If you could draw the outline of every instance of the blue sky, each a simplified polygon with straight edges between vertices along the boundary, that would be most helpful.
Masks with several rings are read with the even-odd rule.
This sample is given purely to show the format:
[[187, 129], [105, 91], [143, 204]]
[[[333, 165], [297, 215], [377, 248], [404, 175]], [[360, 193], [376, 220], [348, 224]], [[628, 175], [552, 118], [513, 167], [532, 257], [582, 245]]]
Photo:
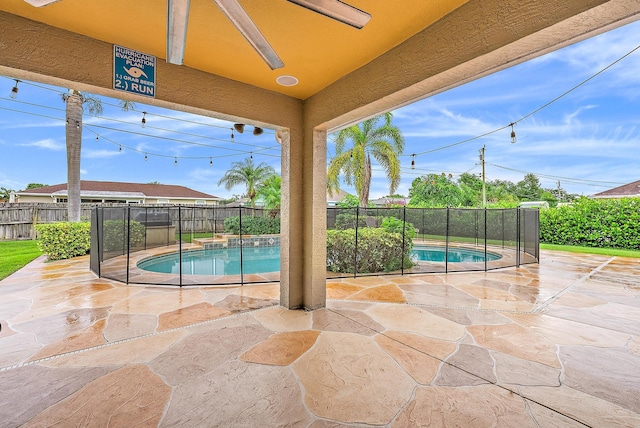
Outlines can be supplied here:
[[[418, 102], [394, 111], [394, 122], [401, 130], [406, 139], [401, 184], [398, 193], [406, 195], [413, 179], [426, 173], [480, 173], [478, 151], [484, 144], [487, 180], [501, 179], [517, 182], [528, 172], [536, 173], [544, 187], [556, 187], [558, 181], [567, 192], [589, 195], [640, 179], [640, 50], [636, 51], [594, 79], [530, 117], [515, 124], [517, 144], [510, 144], [510, 127], [467, 143], [415, 156], [416, 169], [411, 169], [411, 154], [431, 151], [504, 127], [541, 107], [640, 45], [639, 21]], [[105, 109], [101, 117], [85, 115], [81, 167], [83, 180], [142, 182], [158, 181], [164, 184], [179, 184], [221, 197], [242, 193], [245, 189], [238, 187], [227, 191], [216, 184], [232, 162], [253, 156], [255, 162], [265, 162], [280, 171], [279, 147], [272, 130], [266, 129], [261, 136], [253, 136], [251, 126], [231, 140], [231, 123], [210, 118], [162, 109], [137, 103], [135, 112], [123, 112], [114, 99], [101, 97]], [[66, 171], [64, 105], [60, 95], [67, 90], [30, 82], [20, 82], [18, 97], [14, 101], [8, 97], [15, 81], [0, 75], [0, 186], [18, 190], [32, 182], [54, 184], [66, 182]], [[371, 199], [388, 194], [388, 184], [380, 168], [374, 166]], [[327, 158], [333, 157], [334, 145], [329, 141]], [[141, 126], [142, 111], [147, 111], [145, 128]], [[354, 193], [353, 189], [345, 186], [344, 190]]]

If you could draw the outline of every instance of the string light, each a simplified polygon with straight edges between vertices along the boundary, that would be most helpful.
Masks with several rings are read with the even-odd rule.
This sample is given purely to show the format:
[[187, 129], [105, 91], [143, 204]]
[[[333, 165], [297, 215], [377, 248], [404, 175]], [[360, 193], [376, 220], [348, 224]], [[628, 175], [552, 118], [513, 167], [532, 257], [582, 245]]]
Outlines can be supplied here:
[[214, 166], [213, 165], [212, 157], [208, 158], [210, 159], [209, 164], [210, 167]]
[[99, 137], [97, 133], [96, 135], [96, 139], [94, 140], [99, 141]]
[[148, 160], [148, 156], [146, 152], [145, 151], [144, 160], [147, 161]]
[[119, 152], [122, 152], [122, 147], [120, 144], [119, 148]]
[[16, 79], [15, 81], [15, 85], [14, 86], [11, 90], [10, 98], [14, 100], [17, 96], [19, 90], [18, 88], [18, 84], [20, 81]]
[[143, 111], [143, 116], [141, 120], [141, 125], [144, 129], [146, 122], [146, 113], [147, 115], [146, 111]]
[[231, 129], [231, 139], [233, 143], [234, 140], [234, 130], [233, 128], [229, 128]]
[[511, 129], [511, 143], [514, 144], [515, 144], [517, 140], [516, 138], [516, 134], [514, 128], [515, 123], [511, 122], [513, 123], [510, 123]]
[[178, 165], [178, 161], [176, 156], [174, 159], [174, 166], [177, 166]]
[[250, 159], [253, 160], [253, 156], [251, 151], [250, 154]]
[[80, 129], [80, 122], [78, 121], [76, 121], [76, 128], [79, 129]]
[[412, 157], [411, 164], [411, 169], [415, 169], [415, 154], [412, 154], [411, 157]]

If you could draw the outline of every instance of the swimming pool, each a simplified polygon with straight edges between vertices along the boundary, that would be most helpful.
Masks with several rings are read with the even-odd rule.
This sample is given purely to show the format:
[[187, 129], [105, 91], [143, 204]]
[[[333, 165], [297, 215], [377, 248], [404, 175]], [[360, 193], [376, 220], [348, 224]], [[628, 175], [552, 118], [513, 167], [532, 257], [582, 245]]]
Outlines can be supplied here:
[[[229, 248], [225, 249], [183, 251], [182, 256], [182, 275], [237, 275], [241, 274], [240, 265], [240, 248]], [[243, 266], [242, 273], [247, 274], [277, 272], [280, 268], [280, 248], [276, 246], [264, 246], [252, 248], [243, 248], [242, 255]], [[137, 263], [137, 267], [144, 270], [159, 273], [180, 274], [180, 256], [178, 252], [150, 258]], [[414, 261], [439, 262], [445, 262], [445, 247], [429, 246], [416, 246], [412, 251], [411, 256]], [[448, 253], [448, 262], [484, 262], [484, 251], [455, 247], [450, 247]], [[487, 252], [487, 261], [499, 260], [502, 256], [498, 254]]]
[[[448, 252], [447, 252], [445, 247], [437, 246], [415, 246], [411, 253], [412, 260], [416, 261], [439, 262], [445, 262], [445, 253], [446, 255], [447, 261], [455, 263], [460, 262], [485, 262], [485, 254], [483, 250], [476, 250], [467, 248], [455, 247], [449, 247]], [[487, 252], [486, 257], [486, 261], [494, 261], [503, 257], [499, 254]]]

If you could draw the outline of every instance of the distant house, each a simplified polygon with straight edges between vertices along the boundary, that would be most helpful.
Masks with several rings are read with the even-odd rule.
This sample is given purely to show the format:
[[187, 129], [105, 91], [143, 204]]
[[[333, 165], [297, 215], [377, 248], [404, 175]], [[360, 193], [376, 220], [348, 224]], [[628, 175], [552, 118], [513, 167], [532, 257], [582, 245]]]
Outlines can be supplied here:
[[592, 197], [595, 198], [600, 198], [615, 199], [619, 198], [640, 197], [640, 180], [634, 182], [617, 187], [609, 190], [594, 194]]
[[370, 204], [372, 204], [377, 207], [401, 206], [405, 206], [409, 204], [410, 198], [402, 197], [384, 197], [373, 200], [370, 200]]
[[342, 190], [339, 190], [332, 193], [327, 192], [326, 197], [327, 206], [329, 207], [333, 207], [337, 206], [337, 203], [343, 200], [346, 196], [350, 194]]
[[[148, 204], [190, 204], [217, 205], [220, 198], [182, 186], [176, 185], [152, 184], [94, 181], [83, 181], [81, 183], [81, 203], [125, 203]], [[60, 203], [67, 202], [67, 183], [54, 185], [14, 192], [14, 202], [21, 203]]]

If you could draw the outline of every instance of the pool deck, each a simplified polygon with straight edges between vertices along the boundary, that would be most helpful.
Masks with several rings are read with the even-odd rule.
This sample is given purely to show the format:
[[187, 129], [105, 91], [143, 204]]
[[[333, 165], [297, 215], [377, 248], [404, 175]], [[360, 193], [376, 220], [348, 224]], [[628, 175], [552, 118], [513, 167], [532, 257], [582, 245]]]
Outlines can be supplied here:
[[176, 288], [127, 285], [93, 276], [88, 267], [88, 256], [46, 264], [41, 257], [0, 283], [0, 427], [84, 426], [139, 427], [211, 427], [298, 426], [302, 427], [377, 426], [438, 426], [579, 427], [640, 426], [640, 260], [542, 251], [540, 264], [482, 272], [332, 279], [327, 281], [327, 308], [314, 311], [288, 311], [278, 306], [279, 283], [228, 287]]

